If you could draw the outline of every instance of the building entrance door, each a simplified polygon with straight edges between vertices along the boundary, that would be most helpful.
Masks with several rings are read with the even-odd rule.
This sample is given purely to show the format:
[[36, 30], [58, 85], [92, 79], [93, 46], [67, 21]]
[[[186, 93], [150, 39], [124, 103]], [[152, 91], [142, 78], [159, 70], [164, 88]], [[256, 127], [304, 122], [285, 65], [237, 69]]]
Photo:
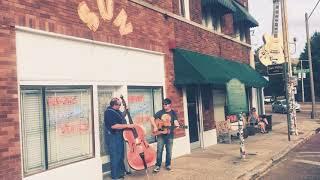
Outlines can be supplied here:
[[198, 88], [196, 87], [187, 87], [186, 91], [187, 93], [187, 100], [188, 114], [189, 132], [189, 138], [191, 145], [191, 149], [199, 148], [200, 147], [199, 134], [200, 127], [199, 124], [199, 117], [198, 98]]

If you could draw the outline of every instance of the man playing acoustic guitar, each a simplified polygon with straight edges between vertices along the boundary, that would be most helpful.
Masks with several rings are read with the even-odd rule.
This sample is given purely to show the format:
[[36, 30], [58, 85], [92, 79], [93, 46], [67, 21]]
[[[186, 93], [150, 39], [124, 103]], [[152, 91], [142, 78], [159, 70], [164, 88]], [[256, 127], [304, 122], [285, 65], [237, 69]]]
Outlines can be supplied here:
[[158, 121], [169, 122], [169, 128], [164, 130], [161, 130], [157, 129], [160, 127], [156, 127], [156, 124], [153, 119], [152, 122], [151, 122], [155, 130], [156, 129], [160, 131], [157, 131], [157, 158], [155, 167], [153, 171], [155, 172], [159, 172], [161, 167], [163, 150], [164, 146], [166, 147], [166, 157], [165, 166], [168, 171], [172, 170], [171, 169], [171, 160], [173, 143], [174, 133], [174, 129], [175, 127], [179, 127], [179, 125], [176, 112], [172, 109], [171, 104], [171, 99], [167, 98], [163, 100], [163, 109], [157, 112], [154, 116], [155, 120]]

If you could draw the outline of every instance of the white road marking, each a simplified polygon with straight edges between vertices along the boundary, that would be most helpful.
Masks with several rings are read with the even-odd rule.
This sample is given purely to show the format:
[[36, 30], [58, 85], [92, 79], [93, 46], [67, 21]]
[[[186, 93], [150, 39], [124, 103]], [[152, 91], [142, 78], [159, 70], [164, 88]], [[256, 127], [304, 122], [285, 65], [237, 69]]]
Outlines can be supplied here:
[[306, 160], [295, 159], [292, 161], [297, 162], [308, 164], [320, 166], [320, 162], [318, 162]]
[[297, 153], [306, 154], [320, 154], [320, 152], [299, 152]]
[[308, 154], [306, 155], [300, 155], [295, 157], [299, 158], [310, 157], [320, 157], [320, 153], [318, 156], [318, 154], [312, 155], [313, 154]]

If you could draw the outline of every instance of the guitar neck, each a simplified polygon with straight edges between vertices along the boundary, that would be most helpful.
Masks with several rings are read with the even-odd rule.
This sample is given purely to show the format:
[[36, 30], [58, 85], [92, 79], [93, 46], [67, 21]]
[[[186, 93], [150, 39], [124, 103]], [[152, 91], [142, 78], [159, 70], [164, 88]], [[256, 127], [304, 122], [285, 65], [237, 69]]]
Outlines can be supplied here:
[[[182, 128], [187, 129], [188, 127], [189, 126], [181, 125], [179, 126], [173, 126], [173, 128]], [[160, 129], [169, 129], [172, 127], [170, 126], [164, 126]]]
[[273, 0], [273, 16], [272, 31], [273, 36], [276, 38], [278, 37], [279, 19], [279, 16], [280, 12], [279, 14], [280, 8], [280, 1], [278, 0]]

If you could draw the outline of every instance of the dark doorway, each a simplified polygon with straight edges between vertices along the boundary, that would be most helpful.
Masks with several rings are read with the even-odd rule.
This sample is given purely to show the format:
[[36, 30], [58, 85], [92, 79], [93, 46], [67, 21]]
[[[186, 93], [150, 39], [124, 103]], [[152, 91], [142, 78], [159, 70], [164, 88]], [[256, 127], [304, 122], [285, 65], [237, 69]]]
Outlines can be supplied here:
[[199, 136], [199, 118], [198, 113], [199, 115], [198, 104], [198, 88], [194, 87], [187, 87], [187, 91], [186, 89], [187, 95], [187, 99], [188, 113], [189, 131], [189, 136], [192, 150], [194, 148], [200, 147]]

